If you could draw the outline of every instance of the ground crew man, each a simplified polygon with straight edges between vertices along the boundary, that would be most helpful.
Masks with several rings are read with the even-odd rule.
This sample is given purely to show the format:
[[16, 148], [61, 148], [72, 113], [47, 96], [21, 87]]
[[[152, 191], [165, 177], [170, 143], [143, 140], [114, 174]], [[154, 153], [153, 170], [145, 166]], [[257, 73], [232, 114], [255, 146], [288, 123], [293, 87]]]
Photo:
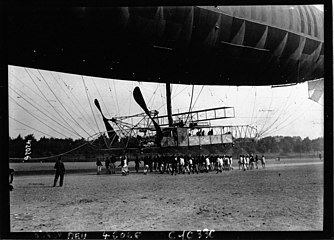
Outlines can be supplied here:
[[54, 181], [53, 187], [55, 187], [57, 183], [59, 177], [60, 177], [60, 181], [59, 186], [62, 187], [63, 185], [63, 181], [65, 172], [65, 168], [63, 162], [61, 160], [61, 156], [59, 156], [55, 164], [54, 168], [56, 169]]
[[97, 166], [97, 175], [100, 175], [102, 168], [102, 162], [97, 158], [96, 164]]

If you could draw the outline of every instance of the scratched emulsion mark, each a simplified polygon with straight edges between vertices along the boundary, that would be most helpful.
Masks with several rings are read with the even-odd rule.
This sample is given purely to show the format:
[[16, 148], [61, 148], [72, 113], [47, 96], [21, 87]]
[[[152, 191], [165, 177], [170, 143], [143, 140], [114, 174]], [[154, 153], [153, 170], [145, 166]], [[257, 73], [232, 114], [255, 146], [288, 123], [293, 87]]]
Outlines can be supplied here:
[[32, 215], [28, 213], [18, 213], [11, 215], [13, 216], [13, 220], [18, 221], [28, 221], [33, 219], [33, 215]]

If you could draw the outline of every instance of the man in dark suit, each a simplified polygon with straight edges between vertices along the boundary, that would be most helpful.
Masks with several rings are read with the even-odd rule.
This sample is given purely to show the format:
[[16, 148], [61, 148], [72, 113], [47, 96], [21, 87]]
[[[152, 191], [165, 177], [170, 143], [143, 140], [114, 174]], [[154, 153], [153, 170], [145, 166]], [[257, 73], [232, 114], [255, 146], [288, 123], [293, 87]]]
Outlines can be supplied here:
[[62, 187], [63, 185], [63, 181], [65, 172], [65, 168], [63, 162], [61, 160], [61, 156], [59, 156], [55, 164], [54, 168], [56, 169], [54, 182], [53, 187], [55, 187], [57, 183], [59, 176], [60, 178], [59, 186]]

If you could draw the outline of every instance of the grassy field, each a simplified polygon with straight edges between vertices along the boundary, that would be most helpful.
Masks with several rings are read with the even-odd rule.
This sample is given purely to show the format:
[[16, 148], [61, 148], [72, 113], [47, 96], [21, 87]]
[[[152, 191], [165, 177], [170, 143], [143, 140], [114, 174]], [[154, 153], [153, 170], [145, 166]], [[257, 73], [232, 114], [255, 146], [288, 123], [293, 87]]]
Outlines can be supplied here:
[[[205, 228], [224, 231], [259, 231], [322, 230], [323, 208], [323, 165], [317, 161], [313, 164], [306, 160], [294, 164], [290, 162], [274, 164], [275, 160], [268, 163], [268, 168], [249, 171], [234, 170], [217, 174], [213, 172], [207, 173], [175, 176], [154, 173], [146, 175], [133, 173], [128, 176], [87, 173], [65, 175], [65, 183], [63, 187], [52, 188], [53, 175], [27, 176], [19, 176], [14, 179], [14, 189], [10, 194], [11, 227], [13, 231], [98, 231], [127, 230], [193, 230]], [[95, 168], [95, 164], [84, 166]], [[309, 165], [297, 165], [302, 162]], [[84, 167], [80, 164], [74, 167]]]

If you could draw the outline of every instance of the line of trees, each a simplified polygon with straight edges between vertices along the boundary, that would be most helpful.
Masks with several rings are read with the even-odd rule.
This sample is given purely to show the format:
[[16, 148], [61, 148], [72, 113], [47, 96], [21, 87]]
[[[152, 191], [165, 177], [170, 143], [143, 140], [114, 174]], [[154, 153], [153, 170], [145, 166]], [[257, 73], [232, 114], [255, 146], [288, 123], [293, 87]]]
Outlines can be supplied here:
[[[282, 156], [290, 154], [295, 154], [316, 153], [323, 152], [324, 146], [323, 139], [322, 137], [312, 140], [307, 137], [303, 139], [301, 137], [277, 136], [274, 137], [270, 136], [261, 139], [257, 141], [247, 141], [239, 139], [236, 140], [232, 149], [233, 155], [237, 156], [240, 154], [254, 153], [267, 154], [278, 154]], [[31, 150], [30, 157], [34, 158], [51, 156], [63, 153], [78, 147], [88, 142], [84, 138], [74, 140], [70, 138], [62, 139], [42, 137], [38, 140], [31, 134], [24, 137], [24, 138], [20, 135], [13, 139], [9, 136], [9, 158], [21, 158], [25, 157], [27, 141], [30, 140]], [[89, 155], [96, 153], [96, 149], [92, 148], [90, 144], [85, 145], [85, 146], [74, 151], [75, 154]]]
[[236, 142], [234, 152], [239, 151], [240, 154], [247, 153], [252, 153], [271, 154], [271, 155], [275, 154], [283, 156], [293, 154], [305, 154], [318, 153], [323, 152], [324, 144], [323, 137], [318, 138], [312, 140], [307, 137], [303, 139], [301, 137], [279, 136], [274, 137], [270, 136], [261, 139], [257, 141], [242, 141]]

